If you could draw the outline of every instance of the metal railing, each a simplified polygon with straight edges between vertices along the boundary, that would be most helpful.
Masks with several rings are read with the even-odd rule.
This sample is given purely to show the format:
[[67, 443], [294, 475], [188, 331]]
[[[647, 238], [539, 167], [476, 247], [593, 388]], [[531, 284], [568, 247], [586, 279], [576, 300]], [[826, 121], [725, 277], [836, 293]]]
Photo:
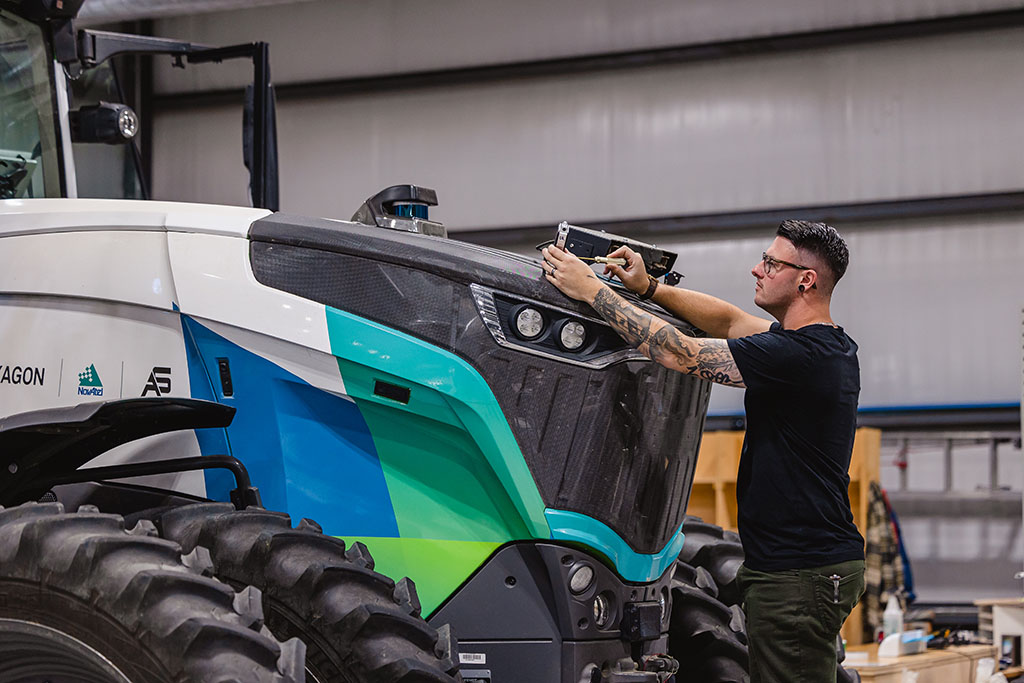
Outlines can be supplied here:
[[942, 457], [943, 481], [942, 491], [947, 492], [955, 491], [953, 469], [955, 452], [958, 447], [969, 446], [988, 445], [988, 490], [993, 491], [1002, 490], [999, 483], [999, 449], [1001, 445], [1010, 445], [1019, 449], [1021, 445], [1021, 433], [1016, 431], [985, 432], [963, 431], [949, 432], [882, 432], [882, 447], [897, 447], [897, 452], [895, 464], [899, 470], [899, 486], [897, 490], [901, 492], [908, 491], [909, 469], [909, 454], [912, 446], [937, 446], [943, 449]]

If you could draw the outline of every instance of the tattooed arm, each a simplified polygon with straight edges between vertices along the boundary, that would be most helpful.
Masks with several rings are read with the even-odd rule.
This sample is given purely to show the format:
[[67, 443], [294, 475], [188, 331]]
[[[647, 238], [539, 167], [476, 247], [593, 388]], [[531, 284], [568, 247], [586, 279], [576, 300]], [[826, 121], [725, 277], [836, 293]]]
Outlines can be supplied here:
[[590, 268], [572, 254], [553, 247], [547, 247], [541, 251], [544, 257], [543, 271], [546, 279], [569, 297], [589, 304], [631, 345], [656, 362], [674, 370], [699, 376], [712, 382], [740, 387], [745, 386], [725, 339], [705, 339], [690, 337], [681, 333], [672, 325], [631, 305], [598, 280]]
[[713, 382], [738, 387], [745, 386], [725, 339], [704, 339], [687, 336], [671, 325], [627, 302], [607, 287], [602, 287], [593, 298], [591, 305], [624, 339], [654, 361], [671, 369], [699, 376]]

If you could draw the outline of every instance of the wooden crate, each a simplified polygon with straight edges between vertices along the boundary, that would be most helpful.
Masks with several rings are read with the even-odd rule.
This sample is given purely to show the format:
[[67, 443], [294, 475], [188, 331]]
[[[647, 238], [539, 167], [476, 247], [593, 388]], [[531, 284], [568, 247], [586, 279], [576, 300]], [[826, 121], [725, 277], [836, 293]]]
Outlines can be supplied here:
[[[733, 531], [737, 530], [736, 501], [736, 481], [744, 431], [714, 431], [703, 434], [687, 514], [701, 516], [705, 521]], [[854, 520], [862, 535], [866, 533], [870, 481], [879, 481], [881, 431], [873, 428], [859, 428], [856, 433], [851, 460], [849, 494]], [[860, 644], [862, 640], [862, 608], [859, 604], [847, 620], [842, 632], [849, 644]]]

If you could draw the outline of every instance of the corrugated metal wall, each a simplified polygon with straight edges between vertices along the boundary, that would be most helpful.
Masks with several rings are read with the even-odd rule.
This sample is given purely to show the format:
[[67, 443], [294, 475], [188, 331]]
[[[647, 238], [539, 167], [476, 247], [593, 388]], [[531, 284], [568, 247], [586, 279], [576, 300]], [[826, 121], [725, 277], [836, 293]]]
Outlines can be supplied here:
[[[762, 0], [558, 0], [519, 0], [513, 3], [502, 0], [371, 0], [356, 1], [322, 0], [237, 11], [200, 14], [159, 20], [157, 33], [209, 44], [229, 44], [263, 40], [274, 45], [274, 74], [281, 83], [471, 66], [653, 48], [963, 15], [1024, 7], [1021, 0], [774, 0], [768, 4]], [[165, 70], [159, 76], [156, 86], [159, 92], [218, 88], [245, 83], [245, 68], [228, 66], [222, 69], [199, 72]]]
[[[1019, 377], [1009, 369], [1016, 352], [1017, 309], [1024, 295], [1019, 268], [1024, 251], [1024, 216], [991, 216], [959, 219], [905, 221], [899, 224], [844, 226], [851, 253], [851, 266], [834, 294], [833, 318], [859, 343], [862, 380], [861, 408], [914, 407], [956, 404], [1014, 404], [1020, 399]], [[753, 312], [753, 278], [747, 272], [771, 240], [771, 235], [670, 246], [680, 251], [686, 286], [719, 294]], [[742, 391], [716, 386], [710, 407], [713, 413], [742, 413]]]
[[[417, 182], [437, 189], [443, 203], [436, 214], [453, 229], [515, 226], [569, 218], [582, 221], [984, 192], [1024, 187], [1024, 119], [1010, 114], [1024, 109], [1024, 28], [587, 75], [280, 103], [279, 110], [282, 208], [300, 213], [347, 218], [373, 191], [398, 182]], [[156, 120], [154, 192], [157, 197], [190, 197], [200, 201], [244, 203], [246, 177], [240, 165], [240, 111], [220, 108], [162, 114]]]

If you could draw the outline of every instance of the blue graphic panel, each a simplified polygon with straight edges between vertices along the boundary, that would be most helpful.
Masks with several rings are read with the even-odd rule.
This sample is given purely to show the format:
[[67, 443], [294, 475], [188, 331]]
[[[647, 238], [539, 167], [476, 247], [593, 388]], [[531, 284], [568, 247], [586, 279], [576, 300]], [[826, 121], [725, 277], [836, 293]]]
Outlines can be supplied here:
[[[212, 386], [214, 400], [238, 409], [234, 420], [227, 430], [232, 455], [244, 463], [267, 508], [286, 511], [296, 519], [307, 516], [318, 521], [326, 529], [343, 530], [347, 536], [398, 537], [398, 527], [382, 468], [366, 422], [353, 401], [316, 388], [273, 363], [230, 342], [195, 321], [183, 316], [187, 330], [199, 351], [201, 365]], [[218, 359], [228, 359], [233, 395], [223, 396]], [[227, 485], [207, 489], [209, 497], [226, 501], [233, 482], [229, 477]]]
[[[212, 382], [204, 367], [198, 347], [191, 331], [194, 325], [186, 316], [181, 316], [185, 346], [191, 398], [213, 401], [217, 401]], [[226, 432], [224, 428], [194, 429], [201, 454], [205, 456], [210, 455], [232, 455]], [[234, 488], [234, 476], [224, 469], [205, 469], [204, 474], [207, 496], [227, 501], [227, 492]]]

